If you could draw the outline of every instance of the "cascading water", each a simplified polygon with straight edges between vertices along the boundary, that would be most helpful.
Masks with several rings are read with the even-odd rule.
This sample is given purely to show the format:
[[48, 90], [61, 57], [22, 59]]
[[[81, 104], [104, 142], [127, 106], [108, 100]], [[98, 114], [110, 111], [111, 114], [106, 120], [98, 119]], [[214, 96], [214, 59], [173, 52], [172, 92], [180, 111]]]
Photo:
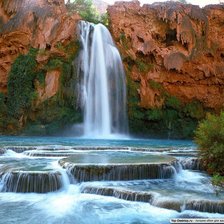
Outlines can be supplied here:
[[[189, 149], [192, 155], [195, 146], [184, 141], [148, 140], [131, 139], [127, 140], [94, 140], [71, 138], [50, 137], [50, 138], [9, 137], [1, 136], [0, 143], [1, 152], [0, 161], [0, 207], [1, 223], [37, 224], [42, 223], [69, 223], [88, 224], [99, 223], [103, 224], [112, 223], [124, 223], [128, 224], [139, 223], [151, 224], [153, 223], [166, 224], [170, 223], [170, 219], [197, 218], [224, 218], [224, 191], [212, 185], [210, 177], [196, 169], [196, 158], [187, 158]], [[187, 157], [178, 157], [181, 152]], [[175, 157], [171, 157], [166, 154], [171, 154]], [[184, 169], [179, 168], [181, 163]], [[176, 157], [182, 162], [179, 163]]]
[[107, 28], [101, 24], [96, 25], [82, 20], [79, 24], [80, 39], [82, 44], [82, 49], [80, 53], [78, 71], [80, 82], [81, 101], [84, 109], [84, 135], [90, 137], [107, 137], [113, 134], [123, 134], [127, 133], [128, 126], [127, 123], [126, 97], [126, 90], [125, 75], [120, 55], [114, 44], [111, 36]]

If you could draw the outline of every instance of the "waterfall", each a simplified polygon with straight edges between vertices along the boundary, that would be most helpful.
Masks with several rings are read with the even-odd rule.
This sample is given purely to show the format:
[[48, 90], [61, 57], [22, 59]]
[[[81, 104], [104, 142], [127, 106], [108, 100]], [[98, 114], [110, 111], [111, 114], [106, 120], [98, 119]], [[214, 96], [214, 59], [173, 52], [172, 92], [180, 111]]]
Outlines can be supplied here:
[[126, 90], [125, 75], [120, 55], [107, 28], [101, 24], [96, 25], [85, 21], [80, 21], [79, 26], [80, 41], [82, 46], [82, 49], [79, 56], [78, 70], [79, 80], [79, 91], [81, 94], [81, 98], [84, 114], [84, 135], [90, 137], [107, 137], [113, 134], [126, 134], [128, 128], [127, 121], [126, 98]]

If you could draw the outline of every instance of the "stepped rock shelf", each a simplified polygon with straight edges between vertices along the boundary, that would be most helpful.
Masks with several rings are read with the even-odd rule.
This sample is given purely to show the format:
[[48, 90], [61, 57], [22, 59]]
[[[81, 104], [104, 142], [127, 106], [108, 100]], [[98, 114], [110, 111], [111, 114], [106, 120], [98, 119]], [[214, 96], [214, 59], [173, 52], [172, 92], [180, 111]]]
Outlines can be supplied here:
[[63, 186], [62, 174], [58, 171], [56, 171], [51, 168], [47, 167], [47, 164], [51, 162], [51, 160], [42, 158], [37, 159], [27, 158], [26, 157], [22, 158], [11, 158], [7, 156], [5, 157], [3, 156], [0, 160], [1, 165], [0, 168], [0, 176], [2, 181], [1, 192], [21, 192], [25, 193], [30, 192], [43, 193], [55, 191], [59, 190]]
[[[98, 146], [73, 144], [64, 142], [57, 145], [41, 144], [21, 144], [7, 145], [6, 141], [1, 147], [0, 164], [0, 206], [5, 209], [14, 211], [15, 217], [19, 217], [19, 223], [28, 223], [20, 209], [27, 210], [33, 223], [38, 223], [32, 220], [38, 215], [43, 222], [54, 223], [62, 223], [65, 218], [67, 223], [91, 223], [93, 216], [97, 223], [109, 224], [111, 219], [118, 223], [122, 221], [130, 224], [135, 221], [148, 224], [155, 223], [168, 224], [170, 218], [197, 217], [207, 218], [212, 217], [224, 217], [224, 191], [212, 187], [210, 177], [203, 173], [200, 159], [197, 158], [197, 151], [194, 146], [185, 144], [155, 143], [146, 147], [132, 143], [124, 147], [119, 141], [118, 145], [106, 145]], [[11, 223], [11, 217], [5, 217], [4, 223]], [[55, 217], [55, 210], [60, 215]], [[134, 213], [135, 209], [139, 213]], [[158, 214], [160, 218], [157, 220]]]
[[140, 153], [132, 152], [119, 152], [113, 151], [111, 152], [94, 152], [78, 154], [67, 158], [59, 160], [59, 164], [64, 168], [78, 181], [88, 181], [111, 180], [123, 180], [146, 179], [156, 179], [171, 178], [175, 175], [176, 171], [175, 167], [178, 167], [176, 159], [171, 157]]

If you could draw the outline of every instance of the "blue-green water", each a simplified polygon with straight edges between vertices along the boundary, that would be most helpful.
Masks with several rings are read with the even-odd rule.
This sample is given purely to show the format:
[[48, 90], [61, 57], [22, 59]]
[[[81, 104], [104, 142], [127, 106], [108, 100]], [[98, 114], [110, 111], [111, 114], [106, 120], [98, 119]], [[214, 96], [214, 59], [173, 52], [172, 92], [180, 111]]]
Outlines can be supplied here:
[[[65, 170], [58, 165], [60, 154], [66, 158], [66, 152], [73, 153], [86, 149], [85, 153], [88, 154], [88, 150], [92, 152], [95, 150], [96, 155], [99, 154], [99, 159], [105, 154], [110, 155], [111, 150], [113, 155], [118, 151], [127, 151], [131, 153], [130, 149], [135, 149], [132, 155], [146, 154], [152, 151], [158, 154], [162, 153], [164, 157], [170, 150], [174, 154], [180, 152], [186, 153], [190, 151], [195, 152], [197, 148], [192, 141], [157, 140], [151, 139], [92, 139], [65, 137], [16, 137], [0, 136], [0, 148], [6, 149], [6, 152], [0, 156], [0, 169], [7, 165], [18, 166], [16, 170], [24, 169], [35, 170], [56, 170], [62, 173], [64, 180], [63, 188], [56, 192], [40, 194], [34, 193], [10, 193], [0, 192], [0, 223], [5, 224], [17, 223], [20, 224], [37, 224], [41, 223], [52, 224], [137, 224], [168, 224], [171, 218], [194, 217], [211, 217], [224, 218], [224, 215], [218, 214], [185, 210], [180, 212], [170, 209], [159, 208], [148, 203], [128, 201], [113, 197], [103, 196], [93, 194], [81, 193], [82, 186], [118, 187], [124, 190], [146, 191], [153, 192], [157, 195], [159, 200], [165, 198], [178, 200], [181, 198], [185, 200], [189, 198], [206, 198], [207, 192], [210, 200], [223, 200], [223, 193], [217, 198], [216, 191], [211, 184], [210, 177], [203, 173], [190, 171], [181, 171], [175, 178], [167, 180], [159, 180], [117, 181], [91, 182], [76, 184], [71, 184]], [[26, 151], [14, 152], [12, 150], [26, 147]], [[57, 157], [50, 157], [56, 152]], [[106, 147], [109, 153], [105, 152]]]
[[1, 136], [0, 139], [0, 146], [31, 146], [52, 145], [75, 146], [104, 146], [111, 147], [115, 146], [124, 147], [195, 147], [195, 145], [192, 141], [176, 140], [151, 139], [136, 139], [132, 138], [104, 139], [88, 139], [84, 138], [62, 137], [15, 137]]

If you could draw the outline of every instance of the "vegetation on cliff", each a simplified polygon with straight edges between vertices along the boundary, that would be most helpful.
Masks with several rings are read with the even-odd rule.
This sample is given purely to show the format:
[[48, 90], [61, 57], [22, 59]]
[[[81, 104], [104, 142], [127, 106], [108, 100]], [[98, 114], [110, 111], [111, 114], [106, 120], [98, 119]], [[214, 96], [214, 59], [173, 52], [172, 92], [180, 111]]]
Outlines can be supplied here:
[[[148, 137], [192, 138], [194, 135], [194, 131], [199, 121], [205, 117], [206, 112], [219, 111], [223, 105], [223, 90], [222, 74], [221, 70], [223, 70], [222, 55], [223, 44], [220, 40], [222, 33], [219, 28], [223, 17], [221, 6], [209, 7], [205, 10], [189, 4], [182, 4], [170, 1], [164, 3], [145, 6], [141, 6], [138, 2], [127, 3], [123, 2], [108, 7], [108, 11], [111, 25], [110, 29], [122, 55], [128, 79], [128, 99], [130, 130], [132, 134], [144, 135]], [[214, 39], [214, 30], [210, 27], [216, 27], [217, 38]]]
[[[130, 64], [126, 70], [127, 76], [128, 106], [129, 126], [132, 134], [143, 135], [154, 137], [173, 138], [182, 138], [186, 139], [193, 138], [195, 130], [197, 126], [199, 121], [205, 117], [206, 112], [201, 103], [197, 100], [193, 100], [187, 103], [184, 103], [178, 98], [169, 94], [164, 88], [161, 84], [151, 79], [148, 84], [154, 90], [158, 92], [161, 98], [161, 102], [163, 102], [160, 106], [149, 108], [142, 108], [140, 105], [139, 89], [140, 83], [133, 80], [130, 76], [130, 69], [131, 71]], [[145, 69], [153, 67], [154, 66], [150, 64], [146, 64], [143, 60], [141, 63], [140, 58], [134, 62], [137, 66], [141, 65], [139, 72], [145, 73]]]
[[17, 119], [19, 119], [20, 118], [22, 114], [27, 113], [30, 108], [33, 101], [36, 97], [36, 93], [34, 85], [34, 80], [39, 78], [40, 73], [37, 69], [37, 63], [35, 59], [38, 51], [37, 49], [30, 49], [29, 53], [25, 55], [21, 55], [17, 58], [13, 64], [9, 75], [8, 82], [7, 108], [8, 110], [9, 115]]
[[195, 133], [196, 134], [195, 139], [195, 140], [199, 147], [200, 153], [204, 162], [204, 164], [207, 170], [210, 174], [214, 175], [214, 179], [213, 180], [215, 184], [220, 184], [221, 182], [224, 187], [224, 112], [221, 112], [219, 116], [208, 114], [206, 119], [201, 122], [198, 127]]
[[[80, 121], [81, 117], [80, 111], [75, 107], [76, 97], [73, 89], [76, 82], [76, 75], [73, 68], [73, 60], [75, 57], [79, 47], [77, 42], [71, 42], [66, 46], [57, 46], [65, 56], [53, 55], [47, 50], [40, 50], [31, 48], [29, 52], [25, 55], [19, 55], [13, 64], [9, 75], [8, 86], [8, 95], [0, 94], [0, 104], [1, 108], [0, 115], [0, 133], [15, 133], [22, 132], [26, 134], [39, 134], [43, 135], [48, 134], [53, 134], [69, 124]], [[46, 74], [53, 70], [60, 70], [59, 86], [56, 94], [41, 101], [38, 91], [38, 86], [43, 90], [46, 86]], [[47, 61], [39, 64], [36, 59], [38, 55], [48, 57]]]

